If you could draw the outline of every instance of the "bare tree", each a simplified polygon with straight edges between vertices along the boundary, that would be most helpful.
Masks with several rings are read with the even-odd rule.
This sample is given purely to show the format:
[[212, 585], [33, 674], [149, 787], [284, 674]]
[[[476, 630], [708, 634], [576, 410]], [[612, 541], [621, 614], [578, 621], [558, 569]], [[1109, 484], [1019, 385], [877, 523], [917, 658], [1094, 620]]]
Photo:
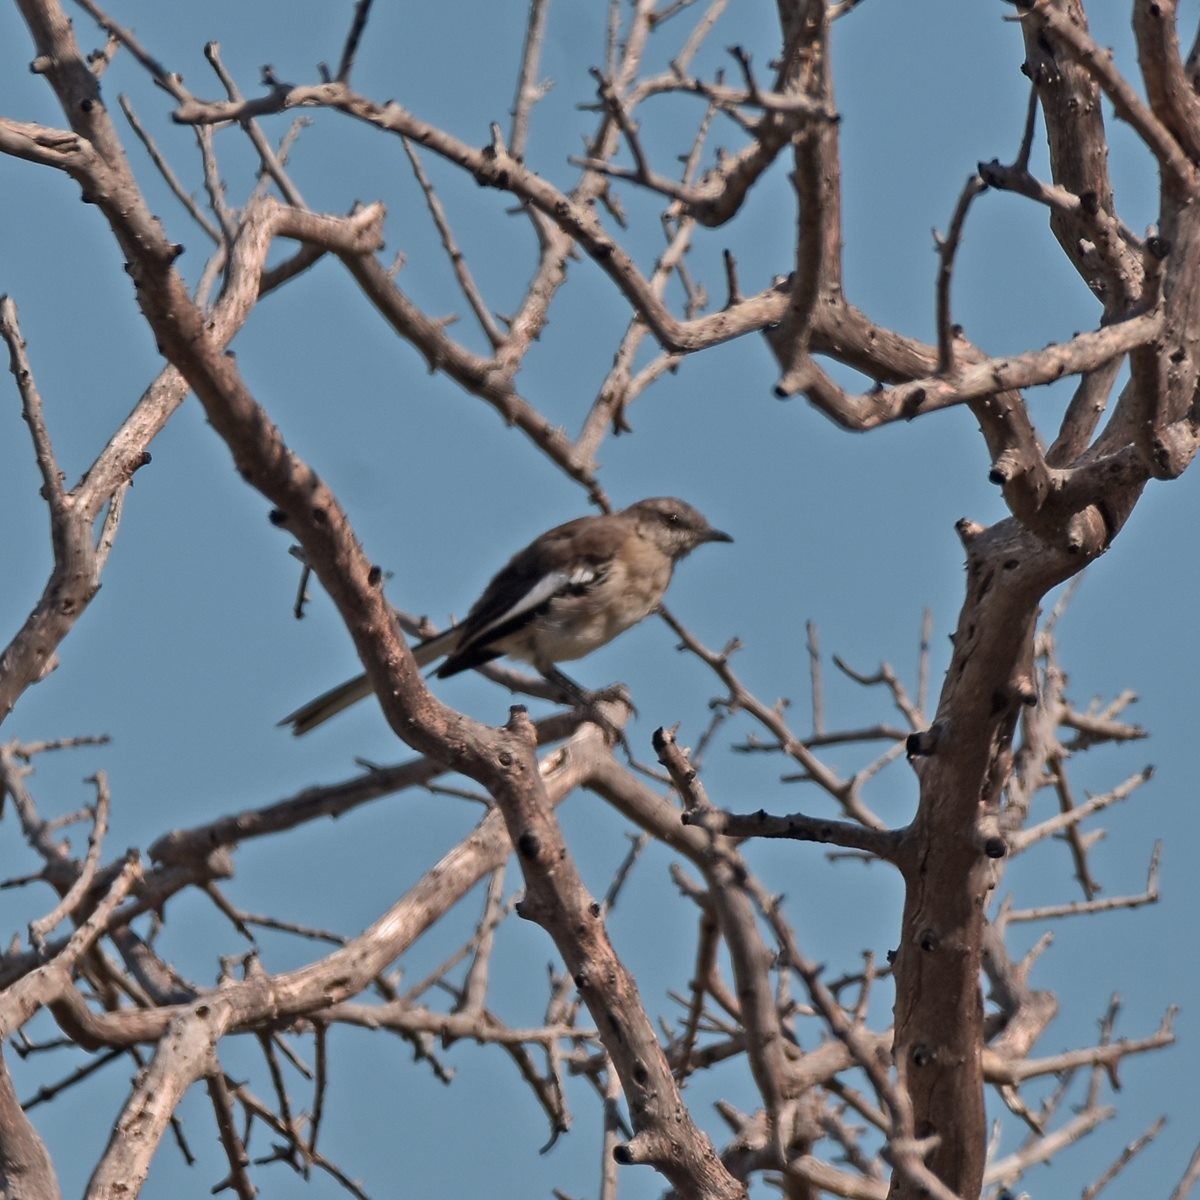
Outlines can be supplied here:
[[[1149, 481], [1181, 476], [1200, 447], [1200, 110], [1194, 52], [1184, 60], [1170, 1], [1132, 0], [1138, 80], [1093, 41], [1079, 0], [1019, 3], [1030, 107], [1013, 162], [988, 161], [965, 183], [938, 244], [935, 342], [877, 323], [843, 288], [841, 135], [830, 60], [833, 23], [873, 19], [850, 0], [778, 0], [775, 56], [763, 66], [735, 44], [726, 71], [696, 68], [727, 1], [611, 4], [583, 152], [546, 170], [531, 167], [550, 3], [531, 0], [512, 110], [480, 148], [421, 115], [421, 96], [392, 100], [357, 89], [354, 66], [370, 37], [371, 0], [357, 0], [337, 60], [292, 83], [268, 69], [253, 87], [205, 46], [218, 99], [196, 92], [122, 17], [86, 0], [78, 29], [57, 0], [18, 0], [37, 73], [64, 114], [55, 126], [0, 116], [0, 151], [69, 176], [105, 221], [164, 362], [162, 369], [72, 488], [50, 442], [34, 346], [26, 346], [12, 296], [0, 317], [50, 519], [53, 566], [39, 602], [0, 655], [0, 719], [47, 673], [99, 588], [135, 474], [188, 392], [337, 608], [392, 730], [419, 757], [184, 829], [146, 830], [145, 858], [106, 854], [111, 789], [100, 771], [86, 811], [47, 817], [28, 779], [32, 763], [78, 739], [0, 746], [0, 784], [39, 869], [12, 883], [49, 882], [60, 899], [0, 961], [0, 1022], [8, 1038], [46, 1009], [69, 1041], [97, 1056], [36, 1098], [49, 1099], [107, 1061], [130, 1058], [139, 1068], [87, 1187], [90, 1198], [136, 1195], [191, 1085], [203, 1082], [229, 1169], [218, 1185], [250, 1198], [261, 1184], [247, 1138], [263, 1129], [275, 1159], [363, 1191], [321, 1148], [331, 1027], [389, 1029], [439, 1070], [435, 1041], [473, 1040], [510, 1057], [558, 1137], [569, 1125], [565, 1081], [576, 1075], [593, 1085], [606, 1123], [600, 1195], [615, 1196], [621, 1165], [651, 1165], [680, 1197], [741, 1197], [760, 1179], [792, 1197], [997, 1196], [1108, 1118], [1119, 1063], [1172, 1042], [1171, 1016], [1136, 1039], [1115, 1039], [1115, 1002], [1094, 1045], [1038, 1054], [1058, 1000], [1030, 980], [1044, 940], [1022, 957], [1005, 940], [1013, 924], [1143, 905], [1158, 898], [1156, 850], [1143, 894], [1101, 900], [1089, 858], [1092, 819], [1148, 781], [1148, 769], [1080, 802], [1068, 766], [1071, 755], [1143, 736], [1126, 715], [1130, 695], [1085, 707], [1071, 701], [1054, 644], [1059, 611], [1038, 625], [1043, 598], [1113, 546]], [[496, 728], [449, 708], [426, 685], [402, 634], [428, 631], [416, 616], [394, 610], [342, 504], [253, 392], [228, 346], [266, 297], [326, 258], [355, 281], [367, 309], [441, 373], [490, 407], [602, 510], [610, 509], [598, 461], [610, 433], [628, 431], [633, 402], [686, 359], [736, 338], [761, 334], [778, 364], [775, 393], [801, 396], [841, 427], [860, 432], [965, 406], [978, 423], [1009, 517], [990, 526], [959, 522], [968, 573], [948, 671], [931, 706], [928, 628], [915, 687], [886, 666], [871, 674], [833, 663], [863, 691], [862, 716], [826, 718], [823, 655], [810, 628], [812, 728], [806, 733], [738, 677], [732, 643], [715, 650], [665, 612], [681, 643], [712, 672], [713, 725], [690, 751], [660, 728], [652, 746], [662, 770], [637, 763], [646, 746], [622, 744], [633, 704], [614, 693], [534, 722], [520, 705]], [[354, 937], [242, 910], [225, 892], [238, 847], [456, 772], [489, 806], [474, 831]], [[1065, 258], [1100, 308], [1095, 327], [1041, 349], [989, 358], [954, 321], [955, 260], [974, 205], [991, 188], [1042, 206]], [[310, 208], [289, 165], [300, 110], [318, 123], [360, 123], [408, 163], [474, 323], [462, 334], [412, 299], [382, 256], [386, 195], [333, 215]], [[905, 897], [893, 955], [831, 979], [802, 946], [793, 911], [759, 878], [754, 853], [761, 837], [815, 842], [898, 871]], [[664, 1029], [606, 931], [606, 917], [647, 837], [671, 850], [680, 902], [695, 909], [694, 968]], [[517, 380], [570, 279], [599, 271], [627, 320], [608, 374], [571, 436]], [[533, 247], [519, 304], [499, 317], [436, 189], [433, 163], [499, 195]], [[688, 266], [687, 252], [746, 220], [750, 197], [787, 170], [793, 255], [765, 289], [746, 295], [733, 253], [708, 281]], [[758, 729], [739, 749], [783, 762], [812, 788], [814, 812], [747, 811], [704, 788], [701, 758], [735, 713]], [[497, 928], [514, 913], [545, 928], [559, 955], [542, 1020], [525, 1028], [502, 1021], [488, 998]], [[555, 807], [583, 788], [643, 831], [603, 898], [587, 891]], [[191, 888], [228, 918], [231, 942], [216, 986], [198, 986], [155, 942], [168, 900]], [[1158, 227], [1141, 237], [1118, 214], [1109, 177], [1103, 100], [1131, 127], [1159, 171]], [[57, 1196], [55, 1165], [0, 1067], [0, 1164], [6, 1195]], [[1053, 838], [1066, 840], [1082, 898], [1052, 907], [992, 903], [1010, 862]], [[167, 96], [172, 121], [194, 131], [198, 165], [172, 163], [129, 101], [119, 122], [104, 76], [115, 59], [130, 60]], [[482, 880], [487, 894], [475, 931], [424, 981], [400, 988], [392, 966]], [[756, 1091], [755, 1111], [720, 1105], [728, 1140], [718, 1148], [682, 1087], [729, 1059], [742, 1064]], [[178, 267], [183, 246], [154, 211], [129, 149], [137, 142], [212, 251], [191, 287]], [[894, 829], [872, 808], [865, 789], [883, 771], [914, 776], [920, 794], [912, 822]], [[263, 927], [335, 944], [293, 971], [267, 971], [253, 951]], [[684, 98], [701, 112], [675, 161], [648, 134], [659, 104]], [[233, 1034], [257, 1039], [273, 1096], [260, 1096], [222, 1061]], [[1075, 388], [1046, 438], [1034, 427], [1026, 391], [1069, 377]], [[1029, 1129], [1018, 1149], [989, 1155], [988, 1095]], [[554, 682], [499, 666], [488, 675], [519, 694], [560, 701]], [[309, 1108], [299, 1112], [284, 1068], [311, 1056]], [[1157, 1133], [1157, 1124], [1097, 1172], [1093, 1196]], [[653, 265], [642, 267], [646, 198], [663, 208]], [[503, 873], [511, 857], [522, 874], [522, 898], [506, 903]], [[248, 182], [228, 165], [246, 140], [258, 175]], [[1040, 129], [1048, 143], [1049, 179], [1030, 168]], [[60, 837], [70, 823], [91, 827], [82, 854]], [[1198, 1174], [1193, 1164], [1173, 1194], [1186, 1196]], [[1040, 793], [1057, 799], [1052, 816], [1034, 809]], [[894, 995], [890, 1022], [875, 998]]]

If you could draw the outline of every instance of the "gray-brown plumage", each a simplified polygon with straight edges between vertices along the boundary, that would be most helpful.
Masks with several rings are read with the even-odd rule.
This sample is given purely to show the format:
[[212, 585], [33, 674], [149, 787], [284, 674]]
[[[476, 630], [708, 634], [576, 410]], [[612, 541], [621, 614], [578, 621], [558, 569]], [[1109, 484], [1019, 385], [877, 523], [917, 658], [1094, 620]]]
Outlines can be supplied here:
[[[654, 612], [669, 584], [675, 563], [703, 542], [732, 540], [729, 535], [711, 527], [697, 510], [675, 497], [645, 499], [615, 514], [579, 518], [551, 529], [520, 551], [497, 574], [460, 624], [412, 648], [418, 666], [445, 658], [435, 673], [442, 679], [506, 655], [529, 663], [543, 673], [555, 676], [554, 664], [582, 658]], [[372, 692], [365, 674], [315, 698], [279, 722], [302, 735]]]

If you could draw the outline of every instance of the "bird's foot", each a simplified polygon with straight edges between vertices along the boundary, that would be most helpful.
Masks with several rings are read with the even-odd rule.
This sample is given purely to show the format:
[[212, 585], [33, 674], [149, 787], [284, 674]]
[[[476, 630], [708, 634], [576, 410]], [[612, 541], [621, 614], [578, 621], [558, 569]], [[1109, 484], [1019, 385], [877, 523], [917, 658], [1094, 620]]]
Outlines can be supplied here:
[[625, 726], [631, 716], [636, 716], [637, 712], [627, 688], [620, 683], [601, 689], [584, 693], [580, 710], [586, 713], [587, 719], [599, 726], [603, 730], [608, 743], [613, 746], [620, 746], [628, 759], [632, 761], [633, 753], [625, 732]]
[[638, 712], [633, 702], [628, 688], [622, 683], [615, 683], [605, 688], [590, 692], [586, 694], [586, 700], [589, 706], [594, 707], [600, 704], [623, 705], [628, 711], [628, 715], [636, 717]]
[[559, 671], [553, 669], [545, 673], [546, 677], [559, 688], [563, 700], [585, 714], [587, 719], [602, 727], [610, 744], [620, 744], [629, 752], [623, 727], [630, 716], [636, 716], [637, 712], [627, 688], [619, 683], [594, 691], [587, 690]]

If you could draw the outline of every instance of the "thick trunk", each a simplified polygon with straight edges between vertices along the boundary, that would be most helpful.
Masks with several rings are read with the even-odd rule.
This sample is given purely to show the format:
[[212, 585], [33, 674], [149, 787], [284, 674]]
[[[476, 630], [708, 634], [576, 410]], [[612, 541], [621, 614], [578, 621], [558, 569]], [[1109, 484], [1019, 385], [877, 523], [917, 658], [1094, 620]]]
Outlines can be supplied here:
[[[1037, 702], [1032, 669], [1032, 643], [1039, 603], [1046, 591], [1084, 565], [1080, 558], [1049, 549], [1012, 520], [986, 531], [960, 526], [968, 552], [967, 592], [934, 725], [920, 740], [914, 762], [921, 778], [918, 812], [905, 837], [900, 863], [907, 884], [902, 929], [895, 961], [895, 1060], [911, 1096], [915, 1137], [939, 1139], [927, 1162], [941, 1180], [965, 1200], [980, 1194], [987, 1143], [981, 1059], [984, 1038], [980, 979], [985, 911], [993, 878], [992, 858], [1004, 852], [994, 818], [1011, 763], [1011, 741], [1021, 706]], [[897, 1173], [890, 1196], [916, 1197], [917, 1189]]]

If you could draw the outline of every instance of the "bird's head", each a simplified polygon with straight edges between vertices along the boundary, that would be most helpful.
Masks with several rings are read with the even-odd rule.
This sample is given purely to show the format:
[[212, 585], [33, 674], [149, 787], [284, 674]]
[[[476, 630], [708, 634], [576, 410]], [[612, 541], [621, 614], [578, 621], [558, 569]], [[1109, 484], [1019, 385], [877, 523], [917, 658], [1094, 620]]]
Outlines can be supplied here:
[[642, 535], [652, 541], [674, 560], [681, 558], [701, 544], [707, 542], [733, 542], [732, 537], [723, 531], [713, 528], [695, 508], [680, 499], [671, 497], [657, 497], [639, 501], [624, 510], [623, 515], [635, 520]]

